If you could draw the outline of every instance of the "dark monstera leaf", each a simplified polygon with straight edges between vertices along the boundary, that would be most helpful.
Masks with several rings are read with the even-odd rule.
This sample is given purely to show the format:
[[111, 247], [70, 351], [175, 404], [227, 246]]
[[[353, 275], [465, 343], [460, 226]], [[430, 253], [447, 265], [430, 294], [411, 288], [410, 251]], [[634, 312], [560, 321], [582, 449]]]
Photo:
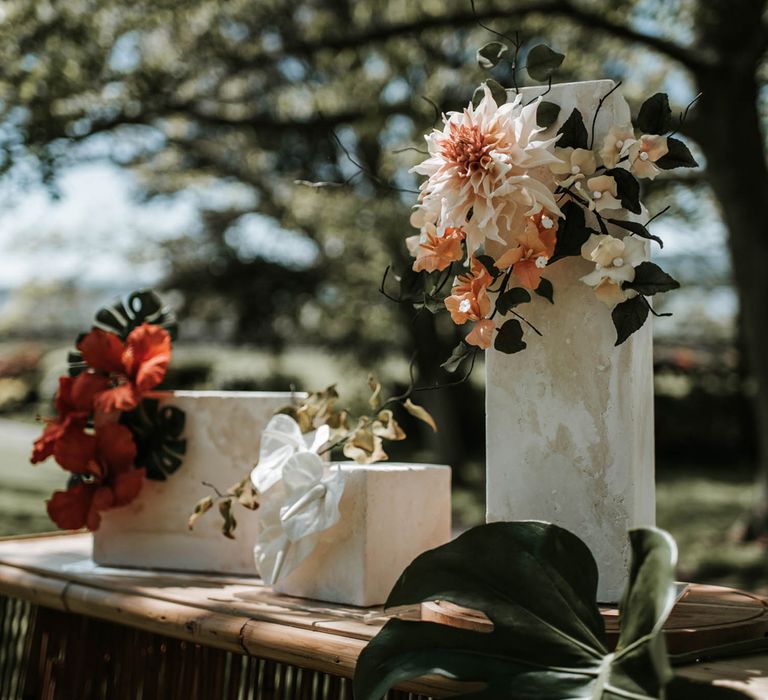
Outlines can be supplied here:
[[[177, 337], [178, 325], [175, 315], [171, 309], [163, 303], [159, 296], [153, 290], [145, 289], [132, 292], [124, 301], [119, 299], [112, 304], [101, 308], [96, 313], [93, 326], [115, 334], [124, 341], [131, 331], [143, 323], [158, 325], [166, 329], [173, 340]], [[86, 366], [79, 351], [75, 349], [68, 353], [69, 374], [74, 377], [85, 370]], [[83, 333], [77, 338], [76, 345], [83, 338]]]
[[132, 431], [137, 447], [136, 466], [145, 468], [147, 479], [164, 480], [182, 466], [187, 443], [183, 436], [186, 419], [185, 412], [175, 406], [169, 405], [160, 406], [159, 401], [151, 398], [143, 400], [135, 410], [123, 413], [120, 421]]
[[446, 545], [420, 555], [401, 575], [387, 601], [388, 607], [440, 600], [483, 612], [494, 623], [492, 632], [479, 632], [426, 622], [391, 619], [361, 653], [354, 679], [356, 700], [379, 700], [391, 687], [426, 674], [437, 674], [461, 681], [484, 682], [484, 689], [459, 696], [465, 700], [497, 700], [501, 698], [537, 700], [642, 698], [648, 700], [660, 699], [672, 676], [660, 630], [674, 602], [675, 543], [667, 533], [653, 528], [631, 531], [632, 560], [629, 579], [621, 604], [622, 628], [615, 653], [607, 647], [603, 622], [596, 603], [597, 567], [589, 550], [581, 540], [563, 528], [543, 522], [525, 521], [478, 526]]

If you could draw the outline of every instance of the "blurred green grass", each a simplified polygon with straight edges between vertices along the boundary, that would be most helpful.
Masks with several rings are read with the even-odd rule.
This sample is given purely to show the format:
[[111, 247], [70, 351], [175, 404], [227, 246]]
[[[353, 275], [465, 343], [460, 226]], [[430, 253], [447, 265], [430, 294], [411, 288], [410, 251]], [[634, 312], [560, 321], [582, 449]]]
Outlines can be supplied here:
[[[657, 482], [657, 525], [670, 531], [677, 541], [680, 553], [678, 577], [682, 580], [733, 585], [761, 592], [768, 593], [768, 568], [764, 543], [739, 544], [733, 541], [733, 527], [751, 506], [755, 488], [746, 473], [661, 469]], [[55, 529], [45, 513], [45, 501], [54, 489], [63, 487], [67, 475], [52, 462], [34, 466], [28, 462], [32, 442], [40, 431], [40, 425], [22, 421], [0, 419], [0, 536], [49, 531]], [[454, 513], [456, 525], [463, 528], [482, 522], [484, 513], [482, 486], [482, 468], [477, 464], [471, 475], [474, 488], [454, 489]]]

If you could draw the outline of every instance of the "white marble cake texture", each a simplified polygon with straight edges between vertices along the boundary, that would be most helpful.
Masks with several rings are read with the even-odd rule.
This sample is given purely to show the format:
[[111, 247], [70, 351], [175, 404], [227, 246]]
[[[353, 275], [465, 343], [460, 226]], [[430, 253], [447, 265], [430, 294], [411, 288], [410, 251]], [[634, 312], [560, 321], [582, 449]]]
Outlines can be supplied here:
[[196, 501], [214, 492], [202, 482], [209, 482], [223, 491], [246, 476], [258, 459], [261, 432], [275, 411], [304, 396], [289, 393], [179, 391], [154, 393], [160, 404], [177, 406], [187, 414], [184, 435], [188, 443], [182, 466], [164, 481], [146, 480], [138, 498], [128, 505], [104, 513], [100, 528], [94, 533], [93, 560], [102, 566], [149, 568], [205, 572], [235, 575], [256, 575], [253, 553], [257, 524], [252, 512], [236, 505], [234, 511], [237, 522], [234, 541], [226, 538], [221, 533], [221, 519], [216, 508], [199, 519], [191, 532], [186, 525]]
[[315, 549], [298, 567], [274, 585], [276, 592], [346, 605], [370, 606], [383, 604], [394, 584], [407, 565], [421, 553], [447, 543], [451, 536], [451, 470], [448, 466], [386, 462], [368, 465], [343, 462], [339, 465], [345, 475], [345, 487], [339, 506], [340, 520], [323, 533]]

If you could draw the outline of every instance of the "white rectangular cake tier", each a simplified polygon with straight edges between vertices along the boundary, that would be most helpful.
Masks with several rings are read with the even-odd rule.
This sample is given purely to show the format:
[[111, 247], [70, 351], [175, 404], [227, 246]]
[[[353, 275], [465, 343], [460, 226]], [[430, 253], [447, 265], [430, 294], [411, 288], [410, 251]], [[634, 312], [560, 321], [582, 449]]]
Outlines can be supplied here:
[[[594, 266], [578, 257], [569, 257], [545, 269], [544, 276], [554, 284], [554, 306], [538, 295], [518, 310], [542, 332], [543, 338], [527, 332], [528, 348], [509, 356], [490, 348], [486, 354], [487, 521], [534, 519], [550, 521], [571, 530], [586, 542], [597, 560], [600, 577], [598, 595], [600, 602], [618, 602], [625, 582], [629, 560], [628, 529], [655, 523], [653, 407], [652, 320], [618, 347], [610, 309], [596, 298], [593, 289], [579, 280]], [[561, 106], [558, 120], [545, 134], [554, 134], [576, 106], [581, 112], [589, 132], [598, 102], [615, 86], [611, 80], [554, 85], [545, 98]], [[631, 126], [629, 107], [617, 91], [604, 102], [595, 126], [595, 143], [599, 145], [611, 126]], [[545, 88], [527, 88], [523, 91], [526, 102], [544, 92]], [[627, 211], [616, 210], [615, 218], [633, 218]]]
[[275, 584], [274, 589], [280, 593], [341, 604], [360, 606], [372, 606], [384, 603], [395, 582], [405, 568], [420, 553], [449, 542], [451, 534], [451, 470], [448, 466], [394, 463], [367, 465], [343, 462], [341, 466], [346, 475], [346, 485], [340, 504], [341, 519], [325, 532], [315, 550], [300, 566]]
[[149, 568], [208, 572], [235, 575], [256, 575], [253, 552], [258, 527], [254, 513], [235, 504], [234, 511], [237, 522], [234, 541], [224, 537], [217, 507], [199, 519], [191, 532], [186, 524], [196, 502], [214, 491], [202, 482], [211, 483], [222, 492], [248, 474], [258, 460], [261, 433], [274, 412], [304, 395], [285, 393], [253, 392], [208, 392], [181, 391], [153, 393], [162, 405], [175, 405], [187, 414], [184, 433], [187, 443], [183, 464], [164, 481], [146, 480], [138, 498], [128, 505], [104, 513], [100, 528], [94, 533], [93, 559], [102, 566]]

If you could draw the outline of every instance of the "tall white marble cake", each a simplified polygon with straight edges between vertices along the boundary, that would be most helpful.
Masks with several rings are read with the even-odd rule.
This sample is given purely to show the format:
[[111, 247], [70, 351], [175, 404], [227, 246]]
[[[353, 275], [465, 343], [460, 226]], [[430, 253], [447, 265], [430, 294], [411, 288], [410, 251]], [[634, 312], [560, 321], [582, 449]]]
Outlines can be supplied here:
[[213, 491], [202, 482], [210, 482], [222, 491], [246, 476], [258, 459], [260, 438], [263, 429], [276, 410], [301, 397], [289, 393], [180, 391], [155, 393], [161, 404], [176, 406], [186, 412], [185, 437], [188, 445], [182, 466], [165, 481], [146, 480], [140, 496], [129, 505], [103, 513], [102, 526], [94, 533], [93, 560], [103, 566], [150, 568], [207, 572], [237, 575], [256, 575], [253, 555], [257, 526], [255, 514], [238, 506], [233, 509], [238, 522], [234, 540], [226, 539], [221, 533], [221, 519], [216, 508], [198, 520], [193, 531], [188, 530], [187, 520], [196, 502]]
[[[600, 574], [598, 601], [617, 603], [626, 581], [630, 552], [627, 529], [655, 524], [652, 335], [651, 320], [618, 348], [610, 311], [580, 279], [593, 268], [586, 261], [574, 256], [545, 269], [545, 277], [555, 284], [555, 305], [535, 295], [524, 314], [543, 334], [542, 338], [531, 336], [527, 350], [508, 356], [492, 348], [486, 352], [487, 520], [494, 521], [534, 519], [550, 521], [569, 529], [585, 541], [595, 556]], [[589, 128], [599, 103], [616, 85], [610, 80], [553, 85], [545, 98], [561, 106], [559, 118], [543, 136], [553, 135], [576, 106]], [[606, 99], [593, 128], [598, 146], [612, 126], [631, 127], [629, 106], [617, 90]], [[546, 88], [526, 88], [522, 91], [526, 102], [541, 94]], [[638, 219], [625, 210], [615, 210], [616, 219]], [[622, 233], [609, 224], [612, 233]], [[598, 226], [588, 217], [587, 225]]]

